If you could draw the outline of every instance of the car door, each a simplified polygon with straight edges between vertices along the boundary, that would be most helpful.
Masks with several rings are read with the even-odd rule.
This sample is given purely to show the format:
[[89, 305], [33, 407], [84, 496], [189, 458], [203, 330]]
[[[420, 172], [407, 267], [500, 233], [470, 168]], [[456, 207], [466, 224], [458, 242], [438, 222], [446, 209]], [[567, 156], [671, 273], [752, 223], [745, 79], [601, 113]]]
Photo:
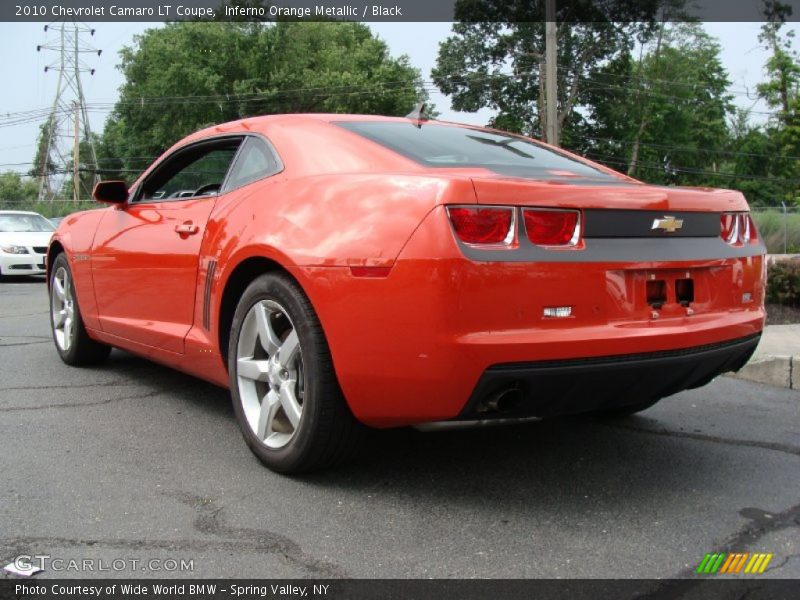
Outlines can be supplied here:
[[128, 202], [117, 209], [107, 211], [97, 228], [92, 253], [92, 271], [100, 323], [104, 331], [128, 340], [177, 353], [184, 352], [184, 339], [193, 323], [199, 264], [199, 252], [209, 217], [243, 137], [229, 136], [204, 141], [179, 149], [163, 160], [132, 193]]

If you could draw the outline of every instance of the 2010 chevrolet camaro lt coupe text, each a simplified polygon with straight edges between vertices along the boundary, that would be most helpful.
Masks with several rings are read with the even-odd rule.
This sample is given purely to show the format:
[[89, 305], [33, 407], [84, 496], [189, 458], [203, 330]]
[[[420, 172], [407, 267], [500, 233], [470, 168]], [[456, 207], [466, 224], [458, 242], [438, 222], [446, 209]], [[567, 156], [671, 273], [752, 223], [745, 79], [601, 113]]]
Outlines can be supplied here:
[[53, 236], [47, 262], [53, 336], [60, 357], [71, 366], [96, 363], [116, 346], [230, 388], [237, 418], [248, 446], [268, 466], [284, 473], [325, 467], [347, 456], [365, 426], [379, 427], [584, 413], [623, 415], [643, 410], [667, 395], [704, 385], [719, 374], [740, 368], [754, 351], [764, 324], [765, 253], [743, 196], [735, 191], [649, 186], [564, 151], [522, 137], [484, 128], [411, 119], [347, 115], [278, 115], [245, 119], [196, 132], [169, 149], [130, 187], [110, 180], [97, 185], [94, 198], [111, 206], [66, 217]]

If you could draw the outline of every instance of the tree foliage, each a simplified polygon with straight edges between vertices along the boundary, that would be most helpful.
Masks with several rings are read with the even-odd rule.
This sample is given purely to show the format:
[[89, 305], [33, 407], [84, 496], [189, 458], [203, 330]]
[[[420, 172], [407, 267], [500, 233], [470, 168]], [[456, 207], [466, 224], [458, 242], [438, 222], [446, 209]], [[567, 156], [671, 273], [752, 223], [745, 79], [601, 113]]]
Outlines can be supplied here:
[[39, 135], [37, 141], [33, 165], [29, 172], [30, 177], [38, 177], [45, 173], [52, 174], [56, 168], [51, 156], [46, 156], [48, 146], [50, 139], [54, 134], [54, 118], [51, 114], [40, 127]]
[[[459, 20], [453, 27], [453, 35], [441, 43], [436, 66], [432, 73], [434, 81], [444, 94], [450, 95], [455, 110], [476, 111], [487, 106], [497, 112], [492, 124], [504, 129], [535, 135], [542, 134], [543, 101], [542, 97], [545, 48], [545, 19], [544, 0], [521, 2], [514, 0], [459, 0], [456, 4], [456, 16]], [[568, 144], [570, 134], [583, 120], [582, 114], [574, 109], [580, 105], [582, 92], [603, 65], [630, 53], [636, 38], [645, 38], [652, 34], [652, 21], [660, 5], [658, 1], [630, 2], [619, 0], [612, 3], [584, 2], [558, 2], [558, 119], [563, 141]]]
[[35, 180], [24, 178], [20, 173], [9, 171], [0, 174], [0, 201], [32, 201], [36, 199], [38, 194], [38, 186]]
[[720, 45], [696, 23], [676, 23], [665, 26], [651, 45], [643, 47], [637, 61], [629, 54], [611, 62], [598, 71], [595, 85], [588, 89], [585, 98], [588, 116], [585, 142], [574, 146], [617, 169], [639, 178], [658, 183], [697, 184], [697, 171], [705, 171], [711, 176], [721, 169], [728, 141], [727, 117], [733, 110], [727, 74], [719, 59]]
[[137, 36], [133, 46], [122, 49], [120, 67], [125, 77], [118, 102], [107, 123], [99, 148], [105, 169], [141, 170], [154, 157], [180, 138], [200, 127], [253, 115], [300, 112], [350, 112], [400, 115], [408, 113], [416, 102], [425, 98], [419, 71], [411, 67], [406, 56], [392, 58], [385, 43], [373, 35], [367, 26], [355, 23], [280, 21], [272, 25], [241, 22], [172, 23]]
[[769, 3], [772, 10], [767, 13], [773, 16], [773, 20], [763, 25], [760, 40], [764, 46], [771, 54], [765, 66], [767, 79], [758, 86], [758, 93], [770, 107], [777, 110], [776, 116], [767, 124], [763, 133], [767, 139], [772, 152], [772, 158], [769, 162], [769, 169], [786, 182], [776, 195], [776, 199], [789, 203], [800, 204], [800, 134], [800, 63], [792, 45], [794, 35], [793, 31], [783, 32], [784, 24], [782, 20], [785, 15], [777, 3]]

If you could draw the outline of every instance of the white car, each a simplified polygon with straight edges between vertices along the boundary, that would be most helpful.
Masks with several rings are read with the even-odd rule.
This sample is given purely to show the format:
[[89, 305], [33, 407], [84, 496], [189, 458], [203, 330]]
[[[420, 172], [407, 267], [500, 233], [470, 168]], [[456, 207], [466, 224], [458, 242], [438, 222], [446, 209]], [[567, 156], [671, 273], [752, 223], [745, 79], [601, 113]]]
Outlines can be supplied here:
[[55, 228], [47, 219], [38, 213], [25, 211], [0, 211], [0, 276], [11, 275], [36, 275], [45, 273], [45, 258], [50, 240]]

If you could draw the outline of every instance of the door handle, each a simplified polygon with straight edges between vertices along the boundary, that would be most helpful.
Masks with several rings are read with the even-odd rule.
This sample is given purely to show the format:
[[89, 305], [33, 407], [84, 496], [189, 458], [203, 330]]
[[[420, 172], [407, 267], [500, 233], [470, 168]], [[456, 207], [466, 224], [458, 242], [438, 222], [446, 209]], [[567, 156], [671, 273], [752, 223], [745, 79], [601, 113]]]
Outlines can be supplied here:
[[187, 222], [175, 226], [175, 231], [181, 235], [193, 235], [199, 232], [199, 226], [195, 225], [191, 222]]

